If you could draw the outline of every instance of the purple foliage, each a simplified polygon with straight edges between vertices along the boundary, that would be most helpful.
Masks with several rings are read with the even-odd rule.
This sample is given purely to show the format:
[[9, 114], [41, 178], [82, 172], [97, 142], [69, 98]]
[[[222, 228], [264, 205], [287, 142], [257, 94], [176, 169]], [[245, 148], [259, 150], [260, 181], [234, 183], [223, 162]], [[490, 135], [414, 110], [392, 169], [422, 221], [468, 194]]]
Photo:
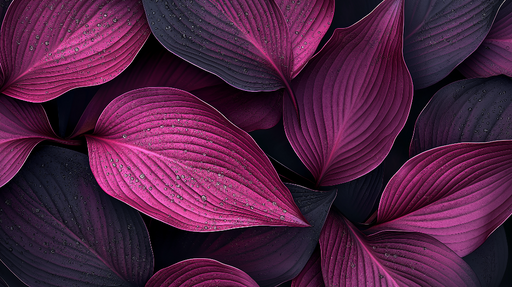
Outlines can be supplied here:
[[512, 117], [510, 107], [512, 58], [511, 49], [512, 2], [508, 0], [350, 0], [235, 0], [231, 1], [139, 0], [64, 1], [60, 0], [0, 0], [0, 286], [170, 286], [193, 285], [274, 286], [287, 282], [293, 286], [512, 286], [506, 233], [510, 234], [512, 207]]

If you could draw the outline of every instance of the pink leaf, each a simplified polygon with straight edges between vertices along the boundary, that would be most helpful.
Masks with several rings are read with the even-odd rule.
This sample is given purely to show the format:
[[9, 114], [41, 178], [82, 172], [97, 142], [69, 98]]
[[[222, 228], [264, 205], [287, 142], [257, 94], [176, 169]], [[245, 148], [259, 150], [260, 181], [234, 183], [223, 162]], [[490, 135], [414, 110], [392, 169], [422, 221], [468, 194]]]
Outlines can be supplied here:
[[202, 258], [195, 258], [182, 261], [163, 269], [159, 271], [146, 283], [145, 287], [157, 287], [166, 286], [170, 287], [189, 286], [203, 286], [207, 287], [211, 286], [258, 287], [258, 284], [246, 273], [239, 269], [212, 259]]
[[101, 187], [109, 194], [154, 218], [181, 229], [192, 231], [209, 231], [261, 225], [280, 226], [307, 226], [289, 191], [280, 180], [268, 159], [248, 134], [232, 124], [212, 107], [185, 91], [169, 88], [145, 88], [126, 93], [112, 101], [100, 116], [93, 135], [86, 135], [92, 170]]
[[302, 1], [286, 0], [278, 0], [276, 2], [281, 10], [288, 25], [292, 42], [292, 48], [294, 61], [292, 77], [295, 77], [311, 58], [316, 50], [323, 37], [329, 28], [334, 15], [335, 0], [329, 0]]
[[478, 279], [469, 266], [456, 254], [440, 242], [429, 236], [421, 233], [383, 232], [366, 237], [341, 215], [331, 211], [324, 226], [320, 239], [321, 259], [323, 278], [327, 286], [448, 286], [452, 287], [461, 286], [478, 286]]
[[463, 75], [469, 78], [480, 78], [503, 74], [512, 77], [512, 29], [509, 28], [512, 26], [512, 1], [505, 1], [497, 14], [496, 19], [489, 33], [476, 51], [458, 67]]
[[49, 122], [46, 114], [43, 108], [40, 104], [33, 104], [15, 100], [0, 94], [0, 187], [6, 184], [20, 169], [35, 146], [42, 141], [46, 139], [52, 139], [56, 140], [57, 136], [52, 129]]
[[306, 264], [303, 269], [297, 277], [292, 280], [291, 285], [293, 287], [326, 287], [322, 277], [321, 262], [321, 257], [319, 248], [317, 247]]
[[385, 0], [373, 12], [351, 27], [344, 29], [337, 29], [327, 44], [310, 62], [293, 82], [293, 87], [297, 100], [300, 117], [300, 125], [291, 101], [285, 101], [284, 110], [284, 121], [286, 134], [292, 146], [300, 158], [315, 177], [318, 185], [326, 186], [339, 184], [350, 181], [367, 173], [379, 165], [391, 149], [394, 140], [404, 125], [411, 105], [413, 93], [412, 81], [404, 62], [402, 51], [403, 17], [403, 0]]
[[378, 224], [369, 230], [400, 230], [429, 234], [445, 244], [461, 257], [469, 254], [484, 242], [486, 238], [512, 214], [512, 141], [504, 140], [484, 143], [457, 143], [428, 150], [410, 159], [393, 177], [384, 190], [378, 210], [377, 219]]
[[146, 40], [149, 35], [149, 29], [145, 19], [141, 3], [135, 0], [123, 1], [93, 1], [19, 0], [11, 4], [5, 17], [0, 34], [0, 62], [5, 78], [1, 91], [5, 94], [20, 99], [32, 102], [43, 102], [57, 97], [73, 88], [100, 84], [110, 80], [117, 75], [129, 65]]

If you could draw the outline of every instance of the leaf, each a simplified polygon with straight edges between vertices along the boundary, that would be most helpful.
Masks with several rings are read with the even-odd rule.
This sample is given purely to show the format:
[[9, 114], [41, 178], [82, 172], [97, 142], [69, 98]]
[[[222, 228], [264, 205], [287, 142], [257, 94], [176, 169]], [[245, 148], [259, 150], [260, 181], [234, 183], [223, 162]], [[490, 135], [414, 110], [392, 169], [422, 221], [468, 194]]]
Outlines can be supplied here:
[[355, 179], [371, 171], [381, 163], [390, 150], [394, 140], [404, 125], [411, 106], [413, 89], [411, 79], [403, 60], [402, 51], [402, 0], [385, 0], [371, 14], [349, 28], [336, 30], [333, 36], [320, 52], [313, 58], [297, 78], [292, 81], [300, 115], [300, 124], [296, 116], [293, 106], [288, 100], [284, 104], [284, 123], [286, 134], [294, 150], [316, 179], [318, 186], [327, 186], [341, 184]]
[[295, 77], [311, 58], [316, 50], [323, 37], [329, 28], [334, 15], [335, 7], [335, 0], [298, 1], [292, 0], [278, 0], [276, 2], [282, 12], [290, 31], [292, 52], [294, 60], [292, 77]]
[[4, 264], [0, 262], [0, 286], [5, 287], [27, 287], [27, 285], [25, 284], [16, 277]]
[[121, 1], [93, 1], [21, 0], [12, 3], [5, 17], [0, 34], [0, 61], [5, 78], [1, 92], [12, 97], [32, 102], [43, 102], [57, 97], [74, 88], [101, 84], [112, 79], [128, 66], [149, 36], [149, 29], [144, 17], [142, 5], [135, 0]]
[[229, 286], [252, 287], [258, 287], [258, 284], [248, 275], [241, 270], [237, 268], [227, 265], [215, 260], [204, 258], [196, 258], [179, 262], [173, 265], [159, 271], [146, 283], [145, 287], [176, 286]]
[[511, 124], [512, 110], [510, 103], [510, 94], [512, 94], [512, 80], [504, 76], [500, 76], [487, 79], [471, 79], [454, 82], [440, 89], [426, 106], [417, 119], [411, 144], [410, 151], [411, 157], [434, 147], [460, 142], [481, 142], [508, 139], [512, 139], [512, 128]]
[[153, 246], [157, 254], [156, 261], [158, 266], [167, 266], [177, 261], [190, 258], [199, 257], [211, 258], [239, 268], [248, 274], [261, 286], [275, 286], [292, 279], [297, 276], [306, 264], [317, 244], [322, 227], [336, 194], [335, 192], [319, 192], [292, 184], [286, 184], [304, 216], [312, 227], [255, 227], [208, 233], [186, 232], [162, 226], [156, 226], [150, 230], [153, 240]]
[[477, 78], [488, 77], [503, 74], [512, 77], [512, 32], [510, 28], [512, 25], [512, 1], [506, 1], [502, 6], [497, 14], [496, 19], [489, 33], [476, 51], [459, 66], [459, 71], [468, 78]]
[[4, 18], [7, 11], [7, 9], [12, 2], [12, 0], [1, 0], [0, 3], [0, 23], [2, 23]]
[[178, 228], [191, 231], [210, 231], [262, 225], [281, 226], [308, 226], [291, 196], [266, 157], [249, 135], [232, 124], [213, 108], [185, 91], [169, 88], [145, 88], [126, 93], [112, 101], [100, 116], [93, 135], [86, 135], [92, 170], [101, 187], [110, 195], [154, 218]]
[[2, 223], [0, 230], [0, 258], [13, 273], [29, 286], [139, 286], [144, 284], [152, 274], [153, 266], [153, 256], [147, 231], [141, 217], [136, 211], [106, 195], [96, 183], [88, 166], [87, 156], [77, 152], [57, 147], [45, 146], [34, 152], [18, 175], [0, 191], [0, 219]]
[[288, 86], [293, 70], [293, 57], [289, 33], [285, 19], [275, 1], [256, 0], [252, 1], [185, 1], [186, 0], [168, 2], [155, 0], [143, 0], [144, 7], [152, 31], [156, 38], [170, 51], [189, 62], [218, 76], [231, 85], [239, 89], [249, 91], [272, 91]]
[[321, 261], [323, 278], [327, 286], [479, 286], [478, 279], [468, 265], [452, 251], [440, 242], [425, 234], [405, 232], [382, 232], [369, 236], [365, 236], [347, 220], [339, 214], [331, 211], [328, 217], [320, 237]]
[[487, 143], [461, 143], [444, 146], [428, 150], [407, 161], [388, 183], [382, 195], [377, 215], [377, 225], [368, 230], [401, 230], [409, 232], [420, 232], [430, 235], [445, 244], [461, 257], [470, 253], [483, 243], [487, 237], [507, 219], [512, 213], [512, 160], [512, 141], [496, 141]]
[[481, 282], [482, 286], [499, 286], [506, 271], [508, 259], [508, 244], [505, 229], [501, 226], [487, 238], [485, 242], [473, 252], [463, 258], [465, 262], [467, 262], [474, 271]]
[[499, 8], [505, 0], [462, 0], [456, 1], [426, 0], [406, 0], [405, 16], [404, 57], [414, 82], [414, 89], [421, 89], [437, 83], [445, 77], [458, 65], [478, 48], [490, 30]]
[[23, 165], [33, 148], [39, 143], [46, 139], [57, 140], [57, 136], [51, 127], [46, 114], [42, 106], [38, 104], [34, 104], [18, 101], [0, 94], [0, 187], [4, 185], [13, 178]]
[[322, 277], [320, 250], [317, 247], [306, 264], [299, 275], [293, 279], [291, 283], [291, 287], [326, 287]]

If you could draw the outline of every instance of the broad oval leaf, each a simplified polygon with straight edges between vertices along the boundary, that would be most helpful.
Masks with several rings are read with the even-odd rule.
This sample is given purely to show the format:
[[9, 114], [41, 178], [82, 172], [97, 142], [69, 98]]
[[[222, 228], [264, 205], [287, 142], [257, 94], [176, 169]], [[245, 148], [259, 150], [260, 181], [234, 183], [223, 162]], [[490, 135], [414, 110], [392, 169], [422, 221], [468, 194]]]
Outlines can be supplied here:
[[509, 28], [512, 26], [512, 1], [508, 0], [503, 4], [489, 33], [476, 51], [458, 67], [459, 71], [465, 76], [469, 78], [475, 78], [488, 77], [503, 74], [512, 77], [512, 29]]
[[426, 0], [406, 0], [405, 21], [404, 55], [407, 66], [412, 76], [415, 89], [421, 89], [434, 84], [446, 77], [451, 71], [478, 48], [490, 30], [499, 8], [505, 0], [462, 0], [458, 1]]
[[507, 219], [512, 213], [512, 141], [504, 140], [486, 143], [457, 143], [428, 150], [407, 161], [388, 183], [383, 193], [377, 213], [377, 225], [369, 230], [399, 230], [429, 234], [445, 244], [461, 257], [470, 253], [483, 243], [487, 237]]
[[10, 182], [0, 190], [0, 219], [2, 223], [0, 230], [0, 258], [13, 273], [29, 286], [141, 286], [151, 277], [153, 268], [153, 256], [148, 234], [142, 218], [136, 211], [105, 194], [97, 184], [90, 170], [87, 157], [81, 153], [58, 147], [44, 146], [33, 153], [19, 174]]
[[54, 132], [49, 122], [46, 114], [43, 108], [40, 104], [34, 104], [16, 100], [0, 94], [0, 187], [4, 185], [16, 175], [26, 160], [33, 148], [39, 143], [46, 139], [57, 140], [57, 136]]
[[92, 170], [100, 185], [109, 194], [154, 218], [181, 229], [193, 231], [210, 231], [262, 225], [281, 226], [308, 226], [296, 205], [289, 191], [280, 180], [268, 159], [248, 134], [235, 126], [210, 106], [187, 92], [171, 88], [144, 88], [123, 94], [110, 103], [100, 116], [93, 135], [86, 135]]
[[294, 60], [292, 77], [295, 77], [311, 58], [316, 50], [323, 37], [329, 28], [335, 12], [335, 0], [296, 1], [294, 0], [277, 0], [276, 2], [282, 12], [290, 31], [292, 52]]
[[291, 281], [291, 287], [325, 287], [325, 284], [323, 280], [321, 266], [321, 258], [320, 249], [317, 247], [306, 264], [299, 275]]
[[467, 286], [479, 286], [478, 278], [467, 264], [452, 251], [440, 242], [425, 234], [408, 232], [382, 232], [368, 236], [364, 235], [340, 214], [331, 211], [326, 222], [320, 238], [321, 260], [323, 278], [327, 286]]
[[291, 39], [285, 19], [277, 4], [273, 1], [261, 0], [245, 1], [239, 0], [229, 1], [188, 1], [184, 0], [167, 2], [155, 0], [142, 0], [151, 29], [155, 36], [168, 50], [195, 65], [218, 76], [234, 87], [248, 91], [271, 91], [288, 86], [293, 70], [293, 56], [291, 48]]
[[460, 142], [479, 142], [497, 140], [512, 139], [512, 127], [511, 123], [512, 113], [512, 107], [510, 97], [512, 93], [512, 80], [504, 75], [487, 79], [470, 79], [458, 81], [450, 84], [439, 90], [425, 107], [417, 119], [410, 148], [410, 157], [435, 147]]
[[5, 78], [1, 91], [6, 95], [31, 102], [43, 102], [58, 97], [67, 91], [77, 87], [97, 85], [110, 80], [117, 75], [129, 65], [150, 34], [141, 3], [136, 0], [93, 1], [17, 0], [10, 5], [0, 31], [0, 62]]
[[411, 79], [404, 62], [402, 52], [403, 2], [399, 0], [385, 0], [372, 13], [351, 27], [344, 29], [337, 29], [329, 41], [292, 83], [296, 98], [300, 115], [300, 124], [295, 113], [294, 107], [288, 99], [284, 104], [284, 121], [286, 134], [293, 148], [301, 159], [317, 180], [317, 185], [324, 186], [336, 185], [353, 180], [371, 171], [381, 163], [390, 150], [394, 140], [404, 125], [412, 103], [413, 89]]
[[145, 287], [177, 286], [202, 286], [206, 287], [211, 286], [258, 287], [258, 284], [248, 275], [241, 270], [233, 266], [227, 265], [215, 260], [206, 258], [197, 258], [182, 261], [159, 271], [146, 283]]
[[302, 212], [312, 227], [257, 227], [207, 233], [187, 232], [157, 225], [151, 228], [154, 249], [157, 253], [156, 259], [157, 267], [170, 265], [177, 261], [195, 257], [205, 257], [214, 259], [239, 268], [248, 274], [261, 286], [276, 286], [297, 276], [309, 259], [311, 254], [317, 245], [321, 230], [335, 196], [336, 192], [319, 192], [292, 184], [286, 184]]

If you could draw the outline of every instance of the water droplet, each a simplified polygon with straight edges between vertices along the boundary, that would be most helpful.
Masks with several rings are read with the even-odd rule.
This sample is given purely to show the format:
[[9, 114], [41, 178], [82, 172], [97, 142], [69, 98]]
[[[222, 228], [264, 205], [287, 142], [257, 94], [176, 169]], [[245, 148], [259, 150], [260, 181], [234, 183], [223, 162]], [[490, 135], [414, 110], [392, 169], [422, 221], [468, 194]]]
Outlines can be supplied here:
[[204, 195], [202, 195], [201, 198], [202, 201], [207, 201], [207, 197]]
[[37, 35], [35, 37], [37, 40], [41, 38], [39, 37], [41, 36]]
[[280, 217], [280, 220], [284, 220], [285, 218], [282, 214]]
[[29, 47], [30, 52], [31, 51], [35, 50], [34, 49], [34, 48], [31, 44]]
[[47, 47], [49, 45], [49, 41], [45, 41], [44, 43]]
[[106, 12], [105, 14], [104, 12], [103, 17], [107, 17], [108, 16]]
[[78, 52], [79, 50], [79, 48], [77, 46], [74, 50], [76, 51], [74, 52]]
[[122, 136], [125, 140], [127, 137], [127, 135], [123, 134]]
[[10, 206], [11, 205], [11, 201], [10, 200], [6, 200], [5, 203], [6, 205]]
[[272, 202], [272, 205], [275, 206], [277, 205], [276, 202]]
[[116, 18], [115, 17], [112, 21], [114, 22], [112, 23], [115, 23], [119, 20]]
[[144, 179], [145, 177], [145, 175], [144, 174], [140, 174], [139, 177], [139, 178]]

